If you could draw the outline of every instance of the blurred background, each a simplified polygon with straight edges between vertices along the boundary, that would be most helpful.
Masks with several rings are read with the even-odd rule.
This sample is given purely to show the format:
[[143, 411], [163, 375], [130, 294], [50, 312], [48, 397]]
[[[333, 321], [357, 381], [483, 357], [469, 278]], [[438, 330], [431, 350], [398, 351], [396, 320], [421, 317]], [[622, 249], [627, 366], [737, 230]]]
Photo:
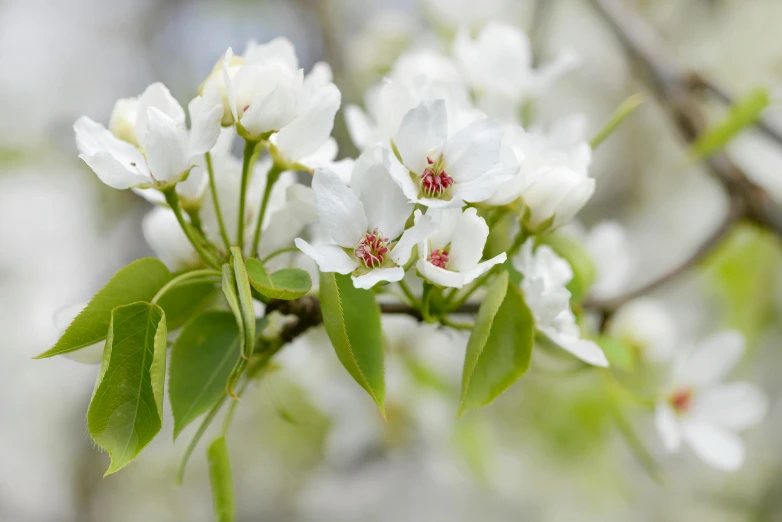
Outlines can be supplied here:
[[[249, 37], [263, 42], [282, 34], [294, 42], [304, 69], [320, 59], [330, 62], [345, 102], [361, 104], [364, 90], [382, 78], [398, 55], [413, 45], [445, 50], [458, 26], [477, 28], [494, 19], [514, 23], [530, 33], [539, 56], [548, 57], [567, 47], [578, 50], [583, 63], [537, 103], [536, 113], [541, 125], [574, 111], [586, 114], [593, 135], [624, 97], [642, 90], [612, 33], [584, 0], [221, 0], [0, 0], [0, 332], [0, 520], [12, 522], [207, 522], [212, 516], [204, 447], [196, 450], [182, 486], [176, 486], [176, 468], [194, 427], [172, 444], [170, 418], [158, 438], [124, 472], [101, 479], [109, 459], [94, 448], [85, 429], [85, 415], [98, 367], [58, 358], [34, 362], [31, 358], [57, 340], [53, 314], [69, 304], [85, 302], [121, 265], [149, 253], [139, 223], [150, 205], [130, 192], [103, 186], [77, 157], [71, 125], [80, 114], [106, 123], [116, 98], [136, 95], [153, 81], [162, 81], [185, 104], [228, 46], [241, 50]], [[695, 271], [656, 292], [674, 319], [684, 345], [722, 327], [737, 328], [748, 337], [748, 355], [737, 373], [759, 384], [772, 400], [766, 423], [747, 433], [748, 463], [733, 475], [713, 470], [687, 452], [665, 457], [648, 412], [628, 412], [640, 437], [665, 469], [662, 485], [650, 479], [617, 431], [603, 390], [593, 375], [534, 371], [489, 407], [456, 422], [455, 414], [465, 337], [394, 317], [384, 322], [392, 353], [388, 366], [388, 422], [382, 421], [371, 401], [338, 364], [321, 330], [313, 330], [284, 353], [279, 370], [244, 398], [229, 438], [236, 483], [239, 519], [245, 521], [725, 521], [782, 521], [782, 382], [780, 252], [779, 239], [748, 225], [741, 227]], [[699, 166], [690, 164], [661, 108], [649, 101], [597, 151], [591, 173], [597, 180], [597, 194], [580, 217], [586, 228], [609, 217], [626, 226], [637, 278], [647, 278], [677, 264], [718, 221], [727, 204], [721, 188]], [[760, 85], [775, 90], [782, 79], [782, 3], [778, 0], [636, 0], [631, 2], [665, 39], [674, 57], [738, 95]], [[750, 130], [731, 143], [731, 152], [751, 177], [782, 203], [782, 153]], [[340, 112], [334, 129], [343, 156], [355, 154]], [[782, 111], [772, 105], [765, 116], [782, 127]]]

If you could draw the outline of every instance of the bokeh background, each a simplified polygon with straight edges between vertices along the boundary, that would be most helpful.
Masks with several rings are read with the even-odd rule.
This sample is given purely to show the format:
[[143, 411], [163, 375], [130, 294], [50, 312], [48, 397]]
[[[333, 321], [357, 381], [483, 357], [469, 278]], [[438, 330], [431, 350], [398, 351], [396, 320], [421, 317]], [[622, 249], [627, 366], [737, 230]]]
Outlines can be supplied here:
[[[86, 301], [121, 265], [149, 253], [139, 224], [149, 205], [135, 195], [104, 187], [77, 157], [71, 125], [82, 114], [107, 122], [115, 99], [138, 94], [152, 81], [163, 81], [185, 104], [228, 46], [241, 50], [249, 37], [262, 42], [282, 34], [294, 41], [304, 68], [319, 60], [330, 61], [345, 102], [361, 103], [364, 89], [379, 80], [399, 53], [414, 45], [446, 49], [456, 27], [500, 19], [528, 30], [542, 58], [568, 46], [580, 52], [584, 62], [538, 102], [536, 114], [542, 124], [574, 111], [586, 114], [593, 134], [623, 98], [642, 90], [614, 37], [584, 0], [545, 0], [545, 17], [534, 0], [200, 0], [0, 0], [0, 471], [0, 520], [12, 522], [211, 521], [211, 503], [203, 447], [193, 457], [183, 487], [175, 484], [176, 467], [193, 428], [172, 445], [170, 418], [158, 438], [125, 471], [102, 480], [108, 459], [94, 448], [85, 430], [85, 414], [98, 368], [61, 358], [32, 361], [58, 337], [52, 316], [64, 306]], [[394, 354], [389, 363], [389, 421], [383, 423], [370, 400], [341, 368], [320, 331], [313, 331], [285, 353], [280, 369], [244, 398], [229, 438], [241, 521], [682, 521], [782, 521], [782, 341], [779, 239], [744, 225], [695, 271], [654, 293], [672, 313], [685, 344], [721, 327], [737, 328], [747, 335], [749, 351], [738, 373], [760, 384], [772, 401], [767, 421], [747, 434], [748, 463], [733, 475], [712, 470], [688, 453], [664, 457], [648, 412], [629, 412], [638, 433], [666, 470], [662, 485], [652, 481], [618, 434], [599, 383], [589, 376], [534, 371], [489, 408], [456, 422], [456, 398], [465, 338], [395, 317], [384, 323]], [[591, 173], [597, 180], [597, 194], [581, 216], [586, 227], [610, 217], [626, 226], [638, 280], [661, 273], [687, 255], [719, 220], [727, 201], [719, 186], [699, 166], [691, 164], [659, 106], [649, 101], [597, 153]], [[635, 5], [666, 40], [673, 55], [738, 95], [760, 85], [775, 90], [782, 79], [782, 3], [777, 0], [634, 0]], [[730, 145], [736, 160], [782, 204], [782, 153], [750, 130]], [[335, 129], [342, 155], [354, 154], [340, 112]], [[772, 105], [765, 116], [782, 126], [782, 112]]]

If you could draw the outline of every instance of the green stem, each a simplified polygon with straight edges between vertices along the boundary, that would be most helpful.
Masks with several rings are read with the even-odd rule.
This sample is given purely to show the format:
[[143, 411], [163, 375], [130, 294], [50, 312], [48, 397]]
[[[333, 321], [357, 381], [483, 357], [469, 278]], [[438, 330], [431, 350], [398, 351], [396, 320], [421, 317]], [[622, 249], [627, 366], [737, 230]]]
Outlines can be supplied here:
[[522, 246], [531, 235], [529, 231], [528, 231], [522, 226], [513, 243], [507, 252], [508, 258], [512, 258], [519, 251]]
[[434, 322], [430, 314], [430, 309], [431, 297], [434, 289], [432, 284], [424, 281], [423, 288], [423, 293], [421, 305], [421, 311], [424, 321], [429, 322]]
[[493, 274], [495, 270], [490, 270], [475, 280], [469, 288], [457, 299], [451, 303], [448, 303], [448, 307], [452, 310], [457, 309], [465, 303], [473, 293], [485, 283]]
[[216, 270], [208, 269], [200, 269], [182, 274], [174, 278], [167, 283], [156, 293], [151, 302], [153, 304], [157, 303], [159, 299], [163, 297], [167, 291], [185, 281], [196, 278], [199, 278], [203, 276], [209, 276], [222, 277], [222, 274]]
[[288, 247], [279, 249], [271, 253], [267, 256], [262, 259], [264, 263], [280, 255], [287, 253], [299, 252], [299, 248], [295, 247]]
[[639, 93], [631, 96], [624, 100], [612, 115], [606, 125], [590, 140], [590, 147], [593, 149], [597, 148], [606, 138], [610, 136], [623, 121], [639, 106], [645, 101], [645, 94]]
[[244, 224], [247, 186], [252, 173], [252, 165], [257, 142], [246, 140], [244, 149], [239, 200], [239, 207], [237, 223], [237, 237], [236, 239], [238, 247], [243, 251], [244, 241]]
[[184, 233], [194, 248], [206, 264], [215, 268], [219, 268], [219, 264], [214, 258], [203, 246], [194, 235], [191, 226], [185, 220], [182, 214], [177, 193], [176, 194], [175, 185], [163, 191], [165, 198], [175, 215]]
[[401, 289], [402, 290], [412, 306], [418, 309], [421, 309], [422, 304], [414, 294], [407, 284], [404, 280], [399, 280], [398, 284]]
[[272, 166], [267, 175], [266, 185], [264, 191], [254, 233], [252, 247], [251, 255], [255, 256], [257, 252], [261, 237], [263, 222], [267, 209], [273, 187], [279, 178], [281, 173], [283, 172], [283, 168], [275, 162]]
[[473, 324], [465, 323], [461, 323], [450, 320], [445, 314], [439, 317], [440, 323], [446, 326], [459, 330], [472, 330], [474, 326]]
[[190, 219], [190, 223], [197, 231], [203, 235], [202, 230], [202, 224], [200, 218], [200, 214], [198, 210], [191, 209], [187, 209], [186, 212]]
[[210, 189], [221, 236], [227, 252], [230, 249], [231, 243], [227, 233], [217, 191], [213, 166], [211, 158], [211, 154], [208, 151], [205, 155], [205, 160], [207, 168]]

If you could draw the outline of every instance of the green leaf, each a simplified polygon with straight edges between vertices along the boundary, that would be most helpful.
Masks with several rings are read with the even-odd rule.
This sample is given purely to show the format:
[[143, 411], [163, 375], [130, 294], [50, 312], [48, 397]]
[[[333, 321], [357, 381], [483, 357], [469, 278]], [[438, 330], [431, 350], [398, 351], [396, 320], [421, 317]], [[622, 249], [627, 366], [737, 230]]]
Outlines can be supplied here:
[[254, 348], [255, 340], [255, 315], [252, 296], [252, 292], [243, 257], [241, 251], [238, 247], [232, 247], [233, 268], [239, 302], [243, 323], [243, 331], [245, 340], [242, 354], [244, 358], [249, 358]]
[[158, 303], [165, 312], [168, 331], [172, 331], [183, 326], [197, 313], [206, 306], [210, 299], [215, 294], [215, 285], [211, 282], [198, 282], [194, 283], [186, 282], [168, 290], [159, 300]]
[[602, 336], [597, 339], [597, 343], [603, 351], [609, 361], [611, 367], [618, 368], [631, 374], [634, 370], [635, 364], [635, 352], [631, 346], [619, 339], [607, 336]]
[[566, 260], [570, 265], [573, 271], [574, 276], [572, 280], [568, 283], [567, 288], [571, 293], [571, 301], [575, 303], [580, 301], [584, 298], [595, 281], [597, 276], [597, 271], [594, 262], [581, 243], [573, 237], [565, 233], [554, 233], [544, 236], [542, 243], [550, 246], [558, 255]]
[[590, 148], [595, 149], [618, 128], [620, 124], [644, 102], [645, 96], [640, 92], [629, 97], [623, 101], [611, 116], [605, 126], [590, 141]]
[[521, 292], [509, 279], [507, 272], [502, 272], [489, 288], [487, 295], [478, 312], [474, 328], [469, 340], [466, 353], [462, 381], [462, 393], [459, 410], [459, 415], [489, 403], [526, 372], [530, 361], [534, 337], [534, 320]]
[[170, 360], [169, 394], [174, 420], [174, 439], [191, 422], [214, 406], [225, 392], [228, 379], [240, 356], [241, 344], [240, 333], [233, 315], [226, 312], [207, 312], [192, 319], [185, 327], [172, 349]]
[[369, 291], [355, 288], [350, 276], [333, 273], [320, 273], [320, 298], [325, 329], [341, 363], [351, 375], [370, 395], [377, 404], [381, 412], [385, 417], [384, 402], [385, 395], [384, 372], [384, 344], [381, 327], [380, 312], [373, 293]]
[[297, 299], [303, 296], [311, 289], [312, 281], [309, 273], [304, 270], [295, 268], [285, 268], [268, 275], [262, 262], [256, 259], [247, 259], [246, 264], [250, 285], [263, 296], [274, 299], [291, 300]]
[[209, 467], [209, 473], [212, 492], [215, 517], [216, 522], [235, 522], [235, 511], [234, 488], [229, 456], [225, 439], [224, 437], [219, 437], [209, 446], [207, 454]]
[[72, 322], [53, 348], [37, 356], [37, 359], [50, 357], [75, 351], [106, 339], [113, 309], [126, 304], [151, 301], [155, 295], [171, 278], [170, 272], [160, 260], [153, 258], [142, 258], [131, 263], [118, 271], [102, 289], [96, 294], [85, 308]]
[[164, 311], [157, 305], [139, 302], [119, 307], [112, 311], [101, 368], [87, 414], [88, 429], [95, 442], [111, 456], [111, 464], [105, 475], [116, 472], [132, 461], [160, 430], [162, 421], [166, 355], [166, 339], [167, 331]]
[[759, 118], [762, 112], [770, 103], [770, 96], [766, 88], [756, 88], [748, 94], [735, 102], [724, 119], [719, 123], [711, 127], [701, 134], [691, 147], [690, 155], [693, 160], [703, 159], [722, 149], [737, 135], [747, 127], [754, 124]]

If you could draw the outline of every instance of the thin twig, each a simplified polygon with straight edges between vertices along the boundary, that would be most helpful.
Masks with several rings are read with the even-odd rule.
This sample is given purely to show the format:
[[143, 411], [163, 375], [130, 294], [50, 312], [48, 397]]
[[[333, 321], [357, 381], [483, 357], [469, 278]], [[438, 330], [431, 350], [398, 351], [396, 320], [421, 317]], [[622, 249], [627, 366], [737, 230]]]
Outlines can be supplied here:
[[644, 284], [621, 295], [604, 300], [590, 299], [582, 303], [585, 308], [611, 313], [629, 301], [652, 291], [677, 278], [695, 266], [715, 248], [726, 236], [729, 231], [744, 215], [744, 207], [742, 201], [738, 199], [733, 199], [730, 205], [728, 211], [720, 223], [699, 245], [691, 254], [672, 268]]

